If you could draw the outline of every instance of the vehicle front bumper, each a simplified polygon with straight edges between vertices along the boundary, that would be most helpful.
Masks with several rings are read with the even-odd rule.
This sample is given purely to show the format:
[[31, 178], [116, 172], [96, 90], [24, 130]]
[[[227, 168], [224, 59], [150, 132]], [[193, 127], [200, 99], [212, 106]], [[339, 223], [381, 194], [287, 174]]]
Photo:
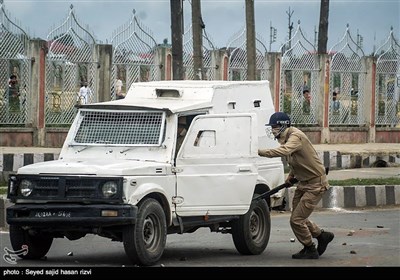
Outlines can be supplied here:
[[72, 228], [79, 227], [101, 227], [123, 225], [135, 223], [138, 210], [136, 206], [125, 204], [121, 205], [99, 204], [89, 204], [85, 205], [77, 204], [55, 204], [16, 204], [7, 208], [7, 224], [14, 225], [40, 227], [50, 227], [67, 226]]

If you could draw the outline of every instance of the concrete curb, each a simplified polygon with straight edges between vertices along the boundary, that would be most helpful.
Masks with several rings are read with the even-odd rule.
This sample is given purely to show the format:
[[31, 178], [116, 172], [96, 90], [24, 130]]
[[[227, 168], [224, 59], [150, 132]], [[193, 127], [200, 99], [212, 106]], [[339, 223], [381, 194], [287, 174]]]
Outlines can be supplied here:
[[320, 158], [323, 162], [325, 166], [328, 166], [333, 169], [341, 169], [364, 168], [373, 167], [381, 161], [394, 166], [400, 165], [400, 151], [392, 151], [385, 153], [381, 151], [374, 151], [367, 154], [362, 154], [354, 152], [352, 153], [340, 151], [319, 151], [318, 154]]
[[[396, 205], [400, 205], [400, 185], [372, 185], [370, 186], [331, 186], [320, 201], [316, 208], [350, 208], [370, 206]], [[285, 209], [290, 210], [292, 209], [292, 200], [296, 186], [285, 190], [285, 200], [288, 202]]]

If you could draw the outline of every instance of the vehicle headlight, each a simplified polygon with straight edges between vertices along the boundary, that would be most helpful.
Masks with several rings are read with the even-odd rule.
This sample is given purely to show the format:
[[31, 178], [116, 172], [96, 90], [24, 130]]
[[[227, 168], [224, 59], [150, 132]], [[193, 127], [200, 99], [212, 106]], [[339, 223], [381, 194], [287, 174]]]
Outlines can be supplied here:
[[101, 189], [104, 197], [108, 198], [114, 196], [117, 192], [117, 183], [113, 181], [106, 181], [108, 182], [104, 183]]
[[30, 181], [25, 179], [21, 181], [19, 190], [20, 190], [21, 195], [26, 197], [30, 195], [33, 189], [33, 183]]

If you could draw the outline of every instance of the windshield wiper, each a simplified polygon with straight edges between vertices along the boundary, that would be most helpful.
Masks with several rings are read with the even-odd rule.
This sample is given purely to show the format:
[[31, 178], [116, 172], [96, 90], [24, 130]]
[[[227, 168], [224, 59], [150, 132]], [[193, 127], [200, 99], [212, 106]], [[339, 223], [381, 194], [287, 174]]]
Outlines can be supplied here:
[[76, 151], [79, 152], [80, 152], [90, 147], [89, 145], [72, 144], [67, 145], [70, 147], [84, 146], [80, 149], [78, 150]]
[[90, 146], [87, 145], [85, 146], [81, 149], [77, 151], [78, 153], [88, 148]]
[[121, 154], [126, 152], [134, 148], [135, 147], [130, 147], [125, 149], [120, 151]]

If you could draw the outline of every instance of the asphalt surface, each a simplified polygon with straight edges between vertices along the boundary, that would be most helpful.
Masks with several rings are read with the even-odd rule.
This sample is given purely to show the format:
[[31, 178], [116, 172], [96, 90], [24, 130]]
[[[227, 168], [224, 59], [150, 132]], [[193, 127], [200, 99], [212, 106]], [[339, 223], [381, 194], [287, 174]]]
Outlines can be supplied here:
[[[284, 211], [272, 211], [271, 216], [271, 232], [268, 247], [261, 255], [240, 255], [235, 248], [231, 235], [212, 232], [207, 228], [201, 228], [193, 233], [177, 234], [168, 235], [166, 248], [161, 260], [153, 268], [186, 267], [191, 269], [185, 272], [193, 276], [192, 267], [223, 267], [232, 269], [236, 267], [264, 269], [263, 273], [269, 275], [271, 267], [305, 267], [304, 275], [318, 272], [317, 267], [333, 267], [337, 269], [345, 267], [400, 267], [399, 217], [400, 211], [400, 206], [378, 207], [359, 209], [334, 209], [314, 211], [311, 216], [311, 220], [317, 223], [322, 228], [335, 234], [335, 238], [329, 245], [325, 253], [319, 259], [311, 260], [295, 260], [290, 257], [303, 247], [295, 238], [289, 224], [290, 212]], [[121, 268], [115, 275], [126, 273], [131, 276], [136, 274], [138, 267], [131, 264], [124, 251], [123, 244], [98, 236], [89, 234], [83, 238], [72, 241], [65, 238], [59, 238], [55, 239], [47, 257], [40, 260], [22, 260], [17, 258], [15, 264], [9, 264], [1, 257], [0, 262], [0, 267], [9, 267], [24, 272], [26, 267], [32, 269], [45, 267], [54, 269], [79, 267], [82, 268]], [[11, 248], [8, 232], [0, 232], [0, 251], [5, 254], [4, 248]], [[104, 271], [92, 270], [98, 276]], [[228, 277], [222, 274], [220, 279]]]

